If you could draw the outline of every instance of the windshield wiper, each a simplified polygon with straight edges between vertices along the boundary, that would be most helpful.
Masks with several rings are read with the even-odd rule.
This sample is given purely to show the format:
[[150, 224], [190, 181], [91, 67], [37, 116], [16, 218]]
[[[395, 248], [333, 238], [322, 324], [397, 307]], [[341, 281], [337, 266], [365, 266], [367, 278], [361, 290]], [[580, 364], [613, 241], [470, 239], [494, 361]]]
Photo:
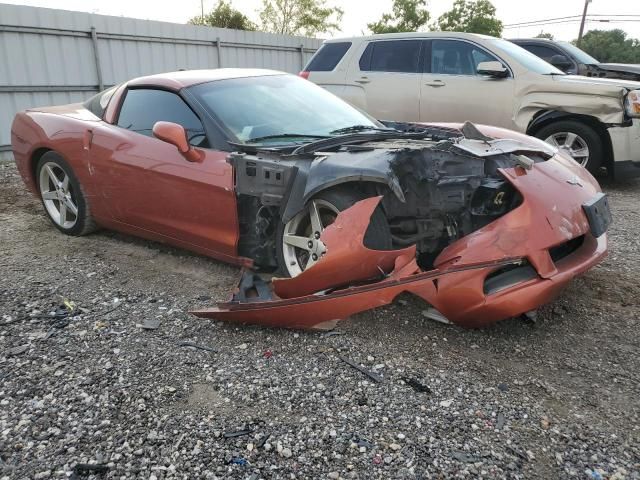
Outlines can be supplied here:
[[262, 141], [266, 140], [284, 138], [284, 139], [289, 138], [305, 138], [316, 139], [329, 138], [328, 136], [324, 135], [303, 134], [299, 133], [284, 133], [280, 134], [276, 134], [257, 137], [248, 139], [243, 143], [253, 143]]
[[372, 131], [382, 131], [386, 132], [395, 130], [391, 128], [378, 127], [370, 125], [355, 125], [346, 127], [334, 130], [329, 133], [335, 135], [353, 133], [367, 130]]

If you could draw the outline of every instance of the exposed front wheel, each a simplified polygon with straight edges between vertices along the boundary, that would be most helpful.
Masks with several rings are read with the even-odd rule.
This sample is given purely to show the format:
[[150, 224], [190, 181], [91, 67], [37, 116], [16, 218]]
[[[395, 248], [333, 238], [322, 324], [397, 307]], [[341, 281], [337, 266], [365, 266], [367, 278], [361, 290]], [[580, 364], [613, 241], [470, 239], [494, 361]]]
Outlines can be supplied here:
[[[366, 195], [344, 189], [335, 189], [320, 193], [305, 205], [304, 209], [285, 224], [281, 223], [277, 238], [278, 260], [281, 272], [290, 277], [295, 277], [318, 262], [326, 253], [326, 247], [320, 238], [323, 230], [334, 222], [339, 212], [348, 208], [358, 201], [364, 199]], [[365, 235], [365, 243], [368, 248], [384, 250], [391, 248], [391, 238], [388, 222], [381, 209], [377, 208], [372, 216], [370, 225]]]
[[570, 156], [578, 163], [587, 169], [592, 173], [597, 173], [602, 165], [603, 157], [603, 150], [602, 139], [598, 133], [590, 126], [580, 122], [571, 120], [555, 122], [540, 129], [536, 134], [537, 137], [554, 146], [562, 150]]
[[95, 230], [95, 225], [89, 212], [88, 206], [81, 190], [80, 185], [68, 163], [59, 155], [54, 152], [46, 152], [37, 163], [36, 172], [41, 199], [46, 212], [52, 222], [58, 229], [67, 234], [76, 236], [85, 234]]

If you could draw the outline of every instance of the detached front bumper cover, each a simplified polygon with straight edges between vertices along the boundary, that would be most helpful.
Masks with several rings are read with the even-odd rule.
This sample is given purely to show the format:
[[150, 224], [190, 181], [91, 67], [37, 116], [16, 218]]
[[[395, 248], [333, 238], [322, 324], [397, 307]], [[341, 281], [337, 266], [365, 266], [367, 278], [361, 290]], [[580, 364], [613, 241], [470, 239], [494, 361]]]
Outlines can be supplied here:
[[[340, 213], [333, 224], [320, 235], [328, 251], [314, 266], [293, 279], [274, 279], [267, 283], [252, 272], [244, 271], [238, 288], [230, 301], [212, 308], [191, 312], [198, 317], [265, 326], [310, 329], [331, 329], [338, 321], [356, 313], [389, 304], [400, 294], [408, 292], [421, 298], [452, 322], [465, 327], [480, 327], [533, 310], [554, 299], [571, 279], [600, 262], [606, 254], [607, 246], [606, 234], [594, 237], [584, 208], [598, 193], [590, 188], [576, 187], [570, 200], [556, 185], [563, 173], [549, 161], [527, 171], [520, 168], [506, 170], [502, 173], [523, 195], [523, 204], [492, 223], [447, 246], [437, 258], [434, 270], [422, 271], [416, 261], [415, 246], [399, 250], [377, 251], [366, 248], [362, 241], [371, 215], [382, 197], [367, 198]], [[560, 260], [552, 260], [551, 248], [575, 238], [583, 238], [580, 247]], [[494, 289], [496, 274], [512, 272], [503, 278], [517, 280]], [[527, 275], [518, 275], [516, 269], [523, 269]], [[548, 185], [550, 189], [540, 189], [540, 185]]]

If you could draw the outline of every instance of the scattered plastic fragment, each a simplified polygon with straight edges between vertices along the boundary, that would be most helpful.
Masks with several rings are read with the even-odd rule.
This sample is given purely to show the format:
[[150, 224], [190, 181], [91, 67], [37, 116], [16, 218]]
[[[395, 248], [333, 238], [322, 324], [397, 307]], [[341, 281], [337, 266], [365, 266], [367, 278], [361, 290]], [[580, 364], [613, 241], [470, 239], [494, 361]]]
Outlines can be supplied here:
[[14, 356], [19, 355], [25, 352], [29, 349], [29, 344], [24, 344], [19, 346], [13, 347], [7, 350], [7, 356]]
[[143, 323], [141, 324], [136, 324], [137, 327], [147, 330], [153, 330], [158, 329], [161, 323], [161, 319], [145, 319]]
[[269, 359], [272, 358], [273, 354], [274, 353], [270, 350], [268, 349], [264, 351], [263, 356], [265, 359]]
[[383, 381], [383, 378], [379, 375], [375, 373], [370, 371], [347, 358], [338, 354], [338, 358], [352, 367], [357, 370], [364, 374], [376, 382], [379, 383]]
[[76, 478], [80, 476], [98, 475], [102, 475], [107, 473], [109, 469], [108, 465], [104, 464], [88, 464], [78, 463], [73, 467], [72, 472], [70, 479]]
[[187, 341], [183, 341], [176, 344], [179, 347], [188, 347], [203, 350], [210, 352], [217, 352], [217, 349], [208, 346], [197, 344], [193, 342]]
[[496, 429], [501, 430], [504, 426], [505, 421], [505, 417], [503, 413], [501, 411], [497, 416]]
[[240, 457], [232, 457], [229, 463], [232, 464], [243, 466], [247, 466], [249, 462], [245, 459]]
[[426, 385], [422, 383], [416, 379], [408, 377], [402, 377], [402, 380], [415, 391], [421, 393], [431, 393], [431, 389]]
[[262, 448], [266, 443], [269, 438], [270, 438], [271, 434], [270, 433], [266, 433], [268, 434], [265, 434], [260, 438], [256, 444], [256, 449]]
[[461, 462], [468, 463], [474, 463], [480, 460], [477, 456], [472, 455], [465, 452], [457, 451], [452, 452], [452, 457], [457, 460]]
[[226, 432], [223, 434], [224, 438], [234, 438], [242, 436], [249, 435], [254, 431], [248, 428], [244, 429], [235, 431], [230, 431]]

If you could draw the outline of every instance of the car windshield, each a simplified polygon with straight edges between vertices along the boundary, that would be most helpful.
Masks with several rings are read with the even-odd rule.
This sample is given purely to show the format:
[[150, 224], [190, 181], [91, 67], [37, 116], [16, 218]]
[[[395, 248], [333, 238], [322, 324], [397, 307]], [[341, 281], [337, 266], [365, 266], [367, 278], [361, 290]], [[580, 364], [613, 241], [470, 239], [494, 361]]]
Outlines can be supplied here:
[[550, 75], [550, 74], [565, 75], [562, 71], [553, 66], [532, 53], [517, 45], [509, 41], [495, 38], [487, 41], [490, 44], [499, 50], [503, 51], [528, 70], [543, 75]]
[[576, 58], [579, 62], [587, 65], [600, 63], [599, 61], [582, 50], [569, 42], [563, 41], [559, 41], [558, 44], [562, 45], [563, 48], [571, 53], [572, 56]]
[[309, 142], [319, 138], [333, 136], [355, 126], [357, 131], [384, 128], [380, 123], [313, 83], [299, 77], [283, 74], [229, 79], [209, 82], [192, 87], [189, 89], [238, 142], [257, 144], [276, 144]]

